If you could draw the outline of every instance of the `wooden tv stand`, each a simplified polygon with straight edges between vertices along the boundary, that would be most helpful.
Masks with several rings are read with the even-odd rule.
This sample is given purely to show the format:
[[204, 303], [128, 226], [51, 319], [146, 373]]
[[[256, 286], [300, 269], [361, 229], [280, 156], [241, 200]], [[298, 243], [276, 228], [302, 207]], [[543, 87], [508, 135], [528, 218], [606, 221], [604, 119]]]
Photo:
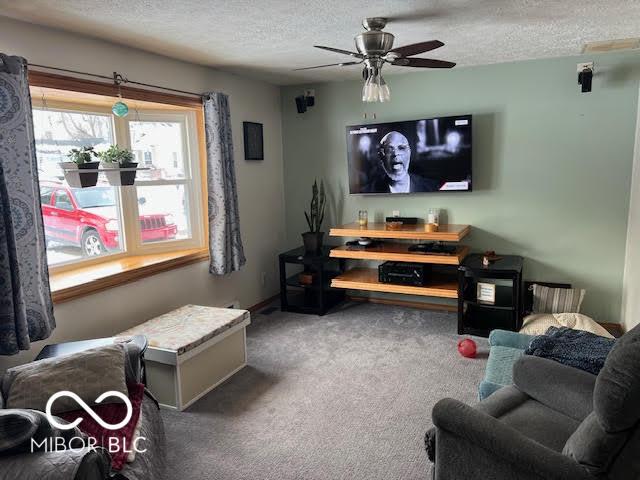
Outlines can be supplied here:
[[382, 283], [378, 281], [378, 273], [376, 268], [353, 268], [334, 278], [331, 283], [331, 287], [338, 288], [416, 295], [457, 299], [458, 295], [457, 267], [469, 252], [469, 247], [459, 244], [454, 254], [428, 254], [416, 252], [409, 252], [408, 247], [413, 244], [397, 240], [409, 240], [459, 242], [470, 232], [470, 225], [441, 225], [438, 232], [428, 232], [424, 224], [406, 225], [399, 229], [390, 229], [383, 223], [370, 223], [365, 226], [353, 223], [330, 229], [330, 236], [341, 237], [362, 237], [391, 240], [367, 249], [350, 249], [346, 245], [333, 248], [330, 253], [331, 257], [346, 259], [377, 261], [396, 261], [426, 263], [457, 268], [449, 272], [433, 275], [425, 286], [412, 286]]

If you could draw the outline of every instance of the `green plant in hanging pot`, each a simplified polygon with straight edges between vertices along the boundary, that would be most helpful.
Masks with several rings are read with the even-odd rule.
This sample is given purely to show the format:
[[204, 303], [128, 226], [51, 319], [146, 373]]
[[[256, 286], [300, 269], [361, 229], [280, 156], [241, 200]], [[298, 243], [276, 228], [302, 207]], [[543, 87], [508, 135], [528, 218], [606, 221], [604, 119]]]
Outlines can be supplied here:
[[321, 251], [322, 247], [324, 232], [320, 231], [324, 219], [326, 199], [323, 181], [321, 180], [319, 188], [316, 180], [312, 187], [312, 198], [310, 204], [310, 208], [309, 212], [305, 211], [306, 220], [309, 227], [309, 231], [302, 234], [303, 242], [306, 254], [317, 254]]
[[133, 161], [135, 158], [133, 153], [127, 149], [121, 149], [116, 145], [112, 145], [106, 150], [98, 154], [101, 160], [102, 166], [107, 170], [106, 175], [110, 184], [114, 186], [129, 185], [133, 185], [136, 177], [136, 170], [138, 163]]
[[[97, 183], [99, 162], [94, 160], [96, 153], [93, 146], [84, 146], [78, 149], [71, 149], [67, 155], [70, 160], [69, 162], [61, 162], [60, 164], [64, 172], [65, 178], [69, 185], [76, 188], [83, 188], [95, 186]], [[83, 173], [79, 173], [82, 169]], [[88, 172], [85, 170], [91, 170]]]

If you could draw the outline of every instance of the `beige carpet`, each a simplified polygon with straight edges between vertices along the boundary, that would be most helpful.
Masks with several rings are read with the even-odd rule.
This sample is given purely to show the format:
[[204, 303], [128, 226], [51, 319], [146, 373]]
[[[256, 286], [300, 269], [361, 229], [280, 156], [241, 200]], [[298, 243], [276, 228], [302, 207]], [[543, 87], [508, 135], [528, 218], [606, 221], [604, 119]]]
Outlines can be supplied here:
[[464, 359], [457, 353], [456, 316], [451, 314], [372, 304], [347, 304], [325, 317], [276, 312], [269, 315], [254, 315], [248, 334], [249, 366], [182, 413], [163, 411], [168, 443], [168, 479], [325, 480], [331, 479], [398, 480], [426, 479], [428, 464], [423, 447], [424, 432], [431, 426], [430, 410], [442, 397], [453, 397], [469, 403], [475, 402], [477, 385], [482, 377], [486, 360], [486, 340], [477, 338], [481, 353], [477, 359]]

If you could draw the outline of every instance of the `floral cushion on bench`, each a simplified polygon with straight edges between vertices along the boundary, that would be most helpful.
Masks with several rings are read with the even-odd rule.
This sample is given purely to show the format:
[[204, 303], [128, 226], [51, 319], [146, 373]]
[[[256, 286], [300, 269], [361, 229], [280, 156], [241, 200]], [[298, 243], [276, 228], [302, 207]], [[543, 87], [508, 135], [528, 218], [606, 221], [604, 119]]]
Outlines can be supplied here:
[[175, 310], [159, 316], [121, 333], [122, 336], [135, 335], [145, 335], [149, 342], [149, 346], [174, 351], [179, 355], [195, 348], [201, 344], [218, 335], [249, 318], [249, 312], [245, 310], [191, 305], [186, 305]]

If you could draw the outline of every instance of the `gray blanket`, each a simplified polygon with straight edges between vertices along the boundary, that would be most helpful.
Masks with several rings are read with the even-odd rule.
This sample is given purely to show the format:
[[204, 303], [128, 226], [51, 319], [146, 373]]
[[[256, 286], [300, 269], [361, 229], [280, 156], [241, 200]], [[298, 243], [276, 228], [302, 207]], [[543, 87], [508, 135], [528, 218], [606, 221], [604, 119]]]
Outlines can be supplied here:
[[90, 451], [86, 448], [82, 449], [68, 450], [62, 452], [40, 452], [0, 457], [0, 480], [59, 480], [63, 479], [76, 480], [103, 480], [107, 478], [109, 470], [110, 458], [107, 452], [103, 450], [96, 450]]
[[164, 478], [165, 464], [165, 446], [166, 442], [163, 422], [160, 416], [160, 412], [155, 402], [146, 394], [142, 404], [141, 416], [140, 435], [147, 440], [140, 446], [148, 450], [143, 453], [137, 453], [134, 462], [126, 464], [120, 473], [129, 480], [159, 480]]
[[599, 336], [589, 332], [562, 327], [550, 327], [544, 335], [536, 337], [525, 351], [525, 354], [547, 358], [572, 367], [597, 375], [604, 365], [605, 360], [616, 340]]

